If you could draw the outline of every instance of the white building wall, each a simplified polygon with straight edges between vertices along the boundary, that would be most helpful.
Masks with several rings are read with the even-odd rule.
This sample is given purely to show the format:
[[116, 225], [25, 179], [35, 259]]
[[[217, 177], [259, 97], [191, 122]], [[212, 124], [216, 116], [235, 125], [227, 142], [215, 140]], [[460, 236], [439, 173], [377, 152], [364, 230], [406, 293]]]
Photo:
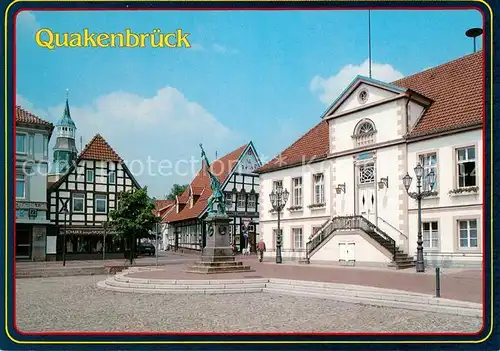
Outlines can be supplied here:
[[[482, 212], [483, 170], [482, 165], [483, 155], [482, 130], [475, 130], [417, 142], [408, 145], [408, 173], [414, 178], [414, 168], [419, 159], [419, 155], [431, 153], [437, 153], [437, 196], [428, 197], [422, 200], [422, 221], [438, 221], [439, 243], [438, 248], [424, 248], [427, 264], [439, 264], [445, 266], [480, 266], [482, 259], [482, 242], [483, 238], [482, 227]], [[456, 148], [475, 146], [476, 150], [476, 183], [479, 187], [478, 193], [449, 194], [450, 190], [456, 189], [458, 185], [457, 180]], [[458, 242], [459, 237], [458, 220], [465, 219], [478, 219], [478, 248], [460, 249]], [[411, 199], [408, 206], [410, 247], [409, 252], [416, 255], [416, 245], [418, 230], [418, 220], [417, 201]], [[410, 191], [415, 191], [416, 179], [413, 179]]]
[[[272, 207], [269, 199], [269, 195], [272, 191], [273, 181], [282, 180], [284, 189], [286, 189], [290, 192], [290, 196], [280, 219], [280, 226], [283, 231], [282, 250], [282, 254], [285, 259], [297, 259], [305, 256], [305, 244], [309, 239], [313, 227], [319, 227], [332, 215], [332, 207], [331, 200], [329, 195], [331, 183], [331, 170], [329, 161], [324, 161], [309, 165], [286, 169], [275, 172], [262, 174], [260, 177], [260, 217], [259, 221], [260, 229], [260, 235], [264, 240], [269, 253], [274, 256], [275, 252], [275, 239], [273, 233], [273, 229], [277, 229], [277, 212], [271, 212]], [[319, 173], [323, 173], [324, 177], [324, 188], [325, 206], [320, 208], [308, 208], [313, 202], [313, 175]], [[292, 179], [297, 177], [302, 177], [302, 209], [298, 211], [291, 211], [288, 209], [292, 203]], [[292, 228], [302, 228], [303, 242], [303, 247], [299, 248], [293, 247], [292, 240]]]
[[330, 127], [330, 139], [334, 138], [334, 143], [331, 139], [332, 148], [335, 153], [353, 149], [357, 147], [353, 138], [357, 124], [364, 118], [369, 118], [375, 125], [377, 132], [375, 135], [375, 143], [381, 143], [391, 141], [402, 137], [401, 129], [397, 122], [400, 117], [400, 110], [401, 100], [394, 100], [383, 104], [360, 110], [355, 111], [349, 114], [340, 116], [329, 122], [334, 124], [334, 133], [332, 133], [332, 127]]
[[365, 104], [369, 104], [381, 101], [395, 96], [396, 94], [394, 92], [383, 89], [370, 85], [364, 84], [360, 84], [349, 97], [348, 96], [345, 100], [338, 108], [335, 113], [336, 114], [343, 113], [361, 106], [361, 104], [358, 100], [358, 96], [360, 92], [364, 89], [368, 92], [368, 98]]

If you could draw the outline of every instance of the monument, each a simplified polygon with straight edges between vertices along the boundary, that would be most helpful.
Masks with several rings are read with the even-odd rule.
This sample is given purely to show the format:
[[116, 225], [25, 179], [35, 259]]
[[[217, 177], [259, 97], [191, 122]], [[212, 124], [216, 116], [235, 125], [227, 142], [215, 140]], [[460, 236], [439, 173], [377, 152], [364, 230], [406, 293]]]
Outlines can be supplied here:
[[222, 273], [245, 272], [252, 271], [249, 265], [244, 265], [242, 261], [236, 261], [231, 247], [229, 241], [229, 227], [231, 219], [228, 216], [226, 211], [225, 196], [221, 188], [220, 180], [214, 175], [210, 169], [210, 163], [203, 148], [202, 144], [200, 144], [201, 152], [201, 157], [205, 164], [206, 170], [210, 178], [210, 182], [212, 194], [208, 200], [208, 214], [205, 220], [206, 229], [206, 245], [202, 250], [202, 259], [188, 268], [187, 272], [208, 274], [213, 273]]

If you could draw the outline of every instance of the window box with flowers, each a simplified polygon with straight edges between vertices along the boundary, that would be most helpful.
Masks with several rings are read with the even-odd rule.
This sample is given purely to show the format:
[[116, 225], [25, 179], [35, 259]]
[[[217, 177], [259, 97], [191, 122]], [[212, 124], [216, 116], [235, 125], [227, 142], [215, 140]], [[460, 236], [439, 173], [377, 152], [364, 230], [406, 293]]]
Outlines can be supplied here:
[[469, 187], [462, 187], [454, 189], [452, 189], [447, 193], [451, 196], [458, 196], [475, 195], [479, 193], [479, 187], [477, 186], [471, 186]]
[[291, 206], [287, 209], [291, 212], [295, 212], [300, 211], [304, 208], [301, 206]]
[[316, 203], [314, 204], [308, 205], [308, 208], [312, 210], [316, 209], [320, 209], [325, 207], [327, 205], [324, 203]]

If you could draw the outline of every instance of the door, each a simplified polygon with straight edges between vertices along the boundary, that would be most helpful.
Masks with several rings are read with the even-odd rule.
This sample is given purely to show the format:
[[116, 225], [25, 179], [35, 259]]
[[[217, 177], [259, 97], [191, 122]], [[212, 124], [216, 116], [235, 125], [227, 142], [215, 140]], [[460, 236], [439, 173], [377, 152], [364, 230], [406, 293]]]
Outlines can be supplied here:
[[339, 250], [339, 261], [346, 261], [347, 259], [347, 247], [346, 243], [340, 243], [338, 244]]
[[16, 255], [16, 259], [31, 259], [31, 231], [29, 227], [17, 224], [16, 231], [16, 249], [15, 253]]
[[358, 188], [357, 194], [358, 194], [357, 213], [363, 216], [371, 222], [376, 224], [376, 193], [375, 172], [375, 168], [373, 163], [367, 163], [369, 164], [358, 165], [358, 180], [357, 184]]
[[346, 246], [346, 260], [349, 261], [355, 261], [355, 243], [348, 243]]

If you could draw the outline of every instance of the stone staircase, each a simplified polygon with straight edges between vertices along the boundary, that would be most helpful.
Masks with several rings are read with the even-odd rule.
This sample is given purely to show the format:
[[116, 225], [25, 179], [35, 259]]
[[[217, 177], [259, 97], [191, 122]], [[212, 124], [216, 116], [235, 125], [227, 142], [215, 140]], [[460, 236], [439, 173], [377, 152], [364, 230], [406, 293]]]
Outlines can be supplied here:
[[134, 278], [127, 276], [128, 273], [137, 272], [137, 268], [131, 268], [125, 271], [109, 277], [97, 284], [100, 288], [116, 292], [156, 294], [184, 294], [188, 293], [199, 294], [263, 293], [272, 293], [280, 295], [291, 295], [327, 299], [351, 303], [442, 313], [474, 317], [482, 317], [483, 312], [481, 304], [435, 297], [431, 295], [365, 286], [307, 281], [266, 278], [252, 278], [215, 280], [175, 280]]
[[392, 262], [388, 264], [388, 267], [398, 269], [405, 269], [415, 267], [416, 264], [413, 258], [404, 253], [396, 244], [392, 238], [375, 225], [362, 216], [354, 215], [356, 216], [340, 216], [334, 217], [325, 222], [320, 230], [306, 245], [306, 258], [299, 261], [299, 263], [309, 263], [312, 256], [318, 251], [339, 231], [359, 230], [367, 234], [371, 239], [375, 241], [391, 254], [392, 258]]

